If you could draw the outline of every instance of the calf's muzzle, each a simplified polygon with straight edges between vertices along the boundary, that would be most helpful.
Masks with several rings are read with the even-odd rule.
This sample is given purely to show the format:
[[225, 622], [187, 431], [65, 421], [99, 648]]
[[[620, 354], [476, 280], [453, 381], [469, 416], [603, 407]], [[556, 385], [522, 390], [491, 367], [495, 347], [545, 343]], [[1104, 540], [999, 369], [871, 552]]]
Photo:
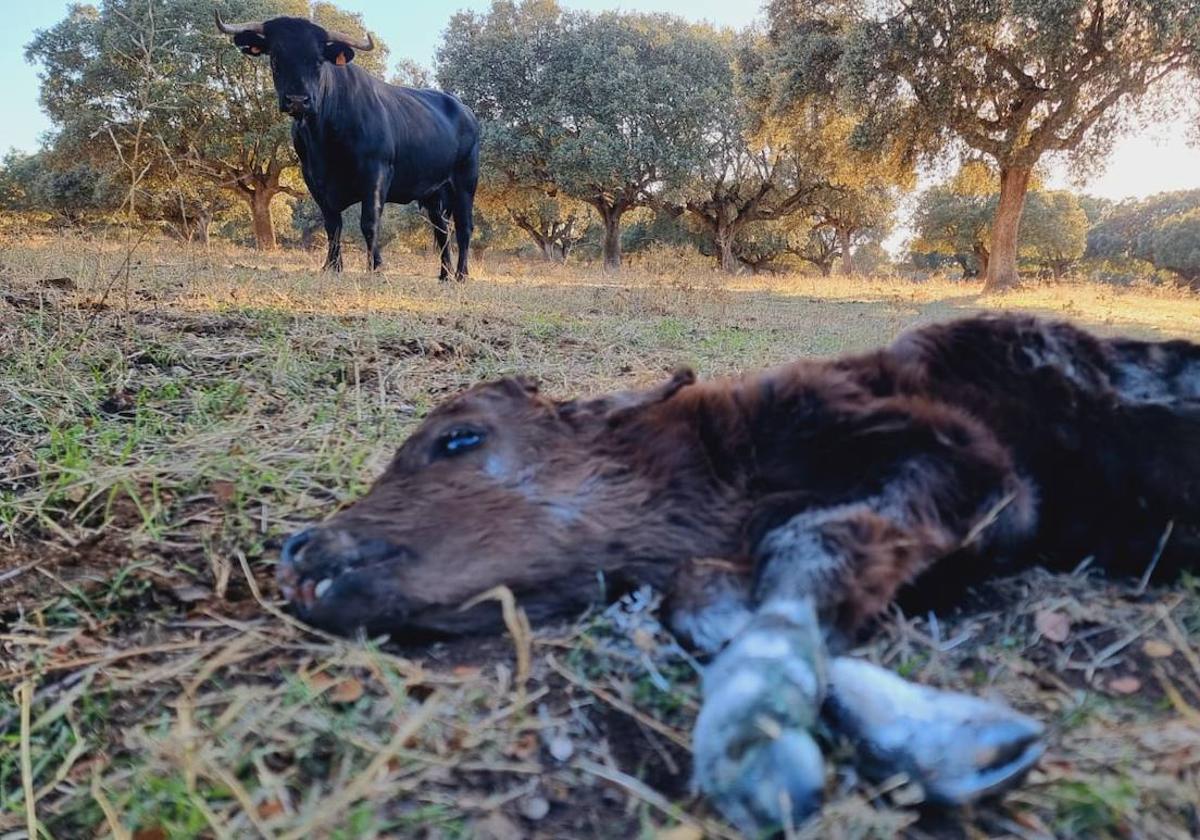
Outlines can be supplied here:
[[[411, 550], [383, 539], [334, 526], [311, 528], [295, 534], [284, 543], [277, 569], [277, 579], [283, 596], [293, 603], [302, 618], [320, 626], [353, 628], [361, 625], [362, 612], [373, 605], [376, 610], [381, 591], [380, 567], [401, 564], [412, 558]], [[407, 612], [408, 605], [401, 594], [389, 590], [387, 597], [389, 615], [394, 620]]]

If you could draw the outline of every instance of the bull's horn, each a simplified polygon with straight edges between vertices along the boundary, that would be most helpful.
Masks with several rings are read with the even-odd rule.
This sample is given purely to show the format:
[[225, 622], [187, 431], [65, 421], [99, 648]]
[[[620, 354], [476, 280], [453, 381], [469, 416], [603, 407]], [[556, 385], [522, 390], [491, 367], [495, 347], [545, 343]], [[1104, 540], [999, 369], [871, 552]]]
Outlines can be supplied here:
[[354, 49], [360, 51], [370, 51], [374, 49], [374, 43], [371, 34], [367, 33], [365, 40], [360, 39], [356, 39], [344, 33], [332, 30], [327, 30], [328, 41], [345, 43]]
[[226, 24], [222, 19], [218, 10], [214, 10], [215, 19], [219, 31], [224, 34], [232, 36], [243, 33], [253, 33], [261, 35], [264, 31], [263, 22], [254, 22], [238, 24]]

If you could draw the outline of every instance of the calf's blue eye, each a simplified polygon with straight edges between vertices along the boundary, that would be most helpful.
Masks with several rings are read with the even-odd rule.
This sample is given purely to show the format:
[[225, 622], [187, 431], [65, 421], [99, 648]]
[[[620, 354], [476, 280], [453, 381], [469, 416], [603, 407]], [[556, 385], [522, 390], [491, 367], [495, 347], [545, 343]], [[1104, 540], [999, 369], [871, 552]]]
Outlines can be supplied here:
[[457, 430], [447, 434], [439, 440], [439, 453], [446, 455], [457, 455], [478, 448], [484, 441], [483, 433], [471, 430]]

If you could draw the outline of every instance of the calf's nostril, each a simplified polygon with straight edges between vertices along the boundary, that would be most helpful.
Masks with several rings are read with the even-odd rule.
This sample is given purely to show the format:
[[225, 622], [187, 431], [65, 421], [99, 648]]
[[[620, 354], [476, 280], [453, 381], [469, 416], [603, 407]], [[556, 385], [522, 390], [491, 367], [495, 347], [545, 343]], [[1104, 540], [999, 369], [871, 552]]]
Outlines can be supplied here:
[[306, 546], [312, 541], [314, 533], [313, 528], [293, 535], [284, 543], [281, 552], [281, 564], [290, 567], [295, 566], [299, 561]]

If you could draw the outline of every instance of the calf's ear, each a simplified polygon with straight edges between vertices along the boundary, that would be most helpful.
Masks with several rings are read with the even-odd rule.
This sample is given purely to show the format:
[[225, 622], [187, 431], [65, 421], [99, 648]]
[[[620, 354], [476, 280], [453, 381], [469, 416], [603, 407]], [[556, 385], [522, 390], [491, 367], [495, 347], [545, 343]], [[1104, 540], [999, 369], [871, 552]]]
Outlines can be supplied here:
[[599, 417], [610, 427], [616, 426], [648, 407], [667, 401], [680, 391], [696, 382], [696, 374], [691, 368], [681, 367], [674, 371], [670, 379], [663, 384], [644, 391], [628, 391], [607, 395], [596, 399], [576, 401], [562, 404], [559, 409], [560, 416], [566, 419], [580, 421]]
[[680, 367], [675, 370], [668, 381], [647, 391], [627, 393], [618, 396], [605, 419], [610, 426], [618, 425], [644, 408], [668, 401], [683, 389], [694, 384], [697, 378], [693, 369], [686, 367]]
[[268, 53], [268, 43], [266, 39], [262, 34], [251, 32], [240, 32], [233, 37], [233, 42], [245, 55], [253, 57], [264, 55]]
[[326, 60], [339, 66], [343, 66], [353, 61], [356, 52], [347, 44], [337, 41], [331, 41], [326, 44], [324, 53]]

